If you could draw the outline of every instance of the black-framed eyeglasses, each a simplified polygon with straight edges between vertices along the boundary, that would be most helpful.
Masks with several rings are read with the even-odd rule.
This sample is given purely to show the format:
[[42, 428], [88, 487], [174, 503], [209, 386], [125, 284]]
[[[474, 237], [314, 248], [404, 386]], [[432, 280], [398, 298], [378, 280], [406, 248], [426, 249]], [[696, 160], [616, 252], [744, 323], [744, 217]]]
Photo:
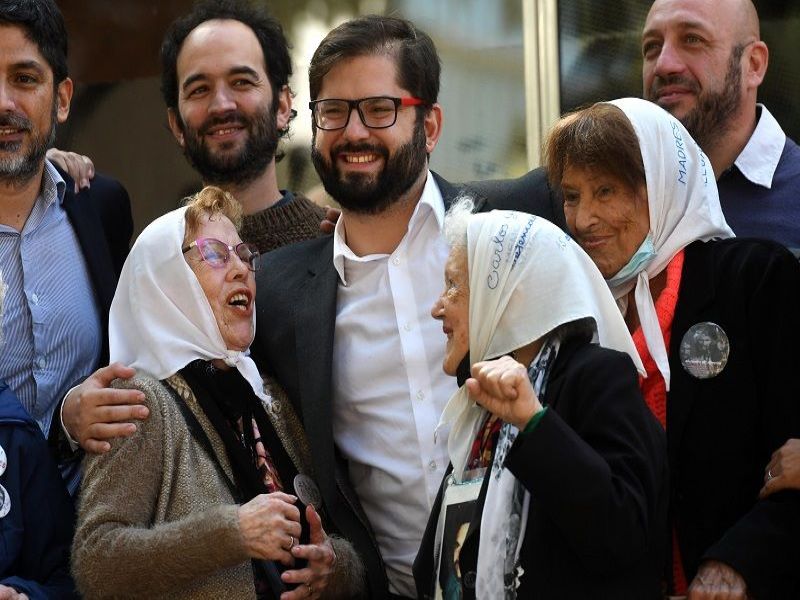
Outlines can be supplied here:
[[364, 126], [375, 129], [381, 129], [393, 126], [397, 119], [397, 111], [402, 106], [416, 106], [426, 104], [423, 100], [413, 97], [398, 97], [380, 96], [353, 100], [339, 99], [322, 99], [309, 102], [313, 120], [317, 128], [324, 130], [337, 130], [347, 127], [352, 111], [356, 109]]
[[181, 249], [184, 254], [196, 246], [203, 261], [207, 261], [213, 268], [220, 268], [224, 266], [230, 258], [230, 252], [233, 251], [242, 261], [246, 263], [251, 271], [255, 271], [259, 268], [256, 260], [260, 253], [254, 244], [242, 242], [233, 246], [216, 239], [210, 238], [199, 238]]

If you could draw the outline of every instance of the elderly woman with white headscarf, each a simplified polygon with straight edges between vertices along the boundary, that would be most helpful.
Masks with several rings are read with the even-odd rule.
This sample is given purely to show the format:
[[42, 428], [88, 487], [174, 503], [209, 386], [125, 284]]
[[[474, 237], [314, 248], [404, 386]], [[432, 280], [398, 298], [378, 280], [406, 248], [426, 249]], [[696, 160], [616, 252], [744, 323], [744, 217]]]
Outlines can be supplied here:
[[648, 375], [640, 382], [646, 402], [666, 430], [670, 465], [671, 565], [667, 581], [671, 594], [692, 594], [692, 598], [796, 598], [797, 567], [790, 559], [793, 540], [784, 534], [787, 515], [798, 510], [796, 492], [784, 491], [758, 501], [764, 470], [773, 452], [790, 437], [800, 434], [800, 404], [793, 390], [800, 357], [797, 341], [800, 337], [800, 266], [787, 250], [769, 241], [735, 239], [722, 214], [711, 164], [680, 122], [658, 106], [636, 98], [598, 104], [564, 117], [554, 128], [546, 144], [548, 175], [552, 185], [562, 191], [567, 224], [575, 239], [595, 261], [619, 303]]
[[130, 381], [116, 381], [116, 385], [142, 391], [150, 414], [130, 437], [113, 440], [110, 452], [85, 458], [78, 524], [73, 546], [73, 572], [84, 597], [211, 598], [353, 598], [362, 587], [360, 562], [347, 541], [328, 537], [322, 527], [320, 497], [314, 487], [306, 439], [292, 408], [278, 387], [266, 388], [247, 350], [254, 336], [254, 274], [258, 252], [239, 238], [240, 204], [219, 188], [205, 188], [185, 207], [162, 216], [145, 229], [135, 243], [124, 266], [110, 312], [110, 358], [132, 366], [139, 373]]
[[[665, 523], [666, 453], [662, 430], [642, 402], [636, 370], [643, 368], [614, 300], [592, 261], [570, 238], [546, 220], [519, 212], [501, 211], [473, 215], [469, 201], [457, 203], [445, 218], [445, 231], [452, 248], [445, 270], [445, 290], [431, 311], [441, 321], [447, 338], [444, 371], [459, 377], [460, 389], [450, 400], [442, 416], [439, 434], [449, 428], [448, 449], [452, 464], [433, 509], [414, 568], [419, 597], [446, 598], [659, 598]], [[453, 543], [466, 522], [468, 531], [461, 544]]]

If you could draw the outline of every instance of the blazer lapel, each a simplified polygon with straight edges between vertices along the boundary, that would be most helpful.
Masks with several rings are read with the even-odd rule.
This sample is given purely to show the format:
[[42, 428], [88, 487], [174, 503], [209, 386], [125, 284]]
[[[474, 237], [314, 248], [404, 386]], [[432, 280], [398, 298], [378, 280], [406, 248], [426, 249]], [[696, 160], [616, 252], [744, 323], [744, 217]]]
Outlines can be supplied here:
[[697, 381], [683, 369], [680, 359], [680, 346], [683, 336], [690, 327], [702, 320], [702, 312], [714, 298], [716, 289], [711, 261], [703, 259], [706, 255], [695, 251], [702, 248], [701, 242], [696, 242], [686, 247], [678, 299], [672, 326], [669, 352], [671, 385], [667, 398], [667, 428], [669, 463], [674, 466], [685, 426], [698, 390]]
[[300, 397], [300, 405], [311, 451], [313, 467], [321, 489], [325, 498], [332, 498], [336, 495], [334, 444], [332, 428], [332, 367], [334, 328], [336, 313], [336, 299], [338, 276], [332, 262], [333, 252], [333, 237], [318, 255], [317, 260], [309, 266], [308, 279], [299, 289], [295, 304], [296, 353], [297, 357]]

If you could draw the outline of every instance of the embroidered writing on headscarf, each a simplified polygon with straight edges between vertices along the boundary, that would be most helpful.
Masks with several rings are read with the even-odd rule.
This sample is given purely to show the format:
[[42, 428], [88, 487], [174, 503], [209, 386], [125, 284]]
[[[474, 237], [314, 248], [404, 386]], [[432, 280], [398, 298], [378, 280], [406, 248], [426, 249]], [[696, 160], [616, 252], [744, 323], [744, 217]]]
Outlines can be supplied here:
[[[469, 355], [474, 362], [493, 359], [523, 347], [539, 339], [546, 340], [536, 360], [536, 385], [540, 388], [546, 380], [546, 371], [557, 351], [559, 340], [546, 337], [562, 325], [589, 318], [596, 331], [595, 339], [603, 346], [628, 353], [642, 375], [644, 370], [623, 319], [600, 272], [585, 252], [567, 235], [547, 221], [524, 213], [509, 211], [494, 211], [470, 217], [467, 229], [467, 264], [470, 291], [469, 320]], [[504, 466], [503, 448], [510, 446], [519, 431], [506, 423], [497, 442], [500, 458], [494, 460], [481, 523], [477, 580], [480, 598], [504, 597], [507, 591], [517, 589], [518, 575], [515, 568], [526, 526], [525, 517], [530, 495]], [[448, 451], [453, 467], [453, 484], [462, 484], [474, 439], [486, 419], [486, 411], [469, 400], [466, 388], [462, 386], [445, 407], [439, 426], [452, 425], [448, 439]], [[514, 551], [498, 553], [496, 542], [501, 538], [515, 542], [504, 546]], [[511, 522], [508, 517], [510, 511], [520, 517]]]
[[664, 379], [667, 391], [671, 382], [667, 352], [660, 330], [648, 281], [659, 274], [679, 251], [694, 241], [728, 238], [734, 235], [725, 220], [720, 206], [717, 188], [708, 159], [680, 122], [656, 104], [636, 98], [626, 98], [610, 102], [623, 111], [630, 121], [638, 139], [645, 171], [651, 237], [655, 256], [628, 280], [611, 285], [612, 292], [624, 311], [627, 306], [626, 297], [635, 287], [634, 298], [642, 330], [650, 353]]

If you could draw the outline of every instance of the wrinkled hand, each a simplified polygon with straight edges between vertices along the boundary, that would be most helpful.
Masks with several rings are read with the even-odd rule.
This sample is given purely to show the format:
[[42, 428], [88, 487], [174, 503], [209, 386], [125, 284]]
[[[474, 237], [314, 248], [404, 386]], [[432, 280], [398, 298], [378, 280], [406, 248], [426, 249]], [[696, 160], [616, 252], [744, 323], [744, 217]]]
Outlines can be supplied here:
[[321, 520], [313, 506], [309, 505], [306, 509], [306, 517], [309, 524], [309, 544], [294, 546], [290, 552], [295, 558], [307, 560], [307, 565], [304, 569], [284, 571], [281, 578], [284, 582], [299, 584], [294, 590], [282, 594], [279, 600], [299, 600], [305, 598], [320, 598], [326, 588], [333, 573], [335, 561], [335, 553], [331, 542], [322, 527]]
[[320, 224], [320, 230], [324, 233], [328, 234], [333, 233], [336, 223], [341, 215], [341, 210], [330, 206], [325, 206], [326, 212], [324, 219]]
[[59, 150], [55, 148], [50, 148], [46, 154], [47, 158], [52, 162], [68, 173], [75, 183], [74, 190], [76, 194], [82, 189], [90, 187], [90, 180], [95, 176], [94, 166], [92, 160], [87, 156], [71, 152]]
[[748, 596], [745, 581], [734, 569], [719, 561], [709, 560], [702, 563], [688, 590], [688, 600], [747, 600]]
[[0, 585], [0, 600], [29, 600], [29, 598], [26, 594], [19, 592], [15, 589], [4, 585]]
[[252, 558], [258, 558], [280, 562], [288, 566], [293, 566], [294, 560], [290, 551], [301, 535], [300, 513], [295, 504], [297, 497], [281, 492], [275, 492], [270, 494], [261, 494], [239, 507], [239, 523], [247, 554]]
[[493, 360], [475, 363], [471, 369], [471, 376], [466, 383], [469, 394], [476, 402], [503, 421], [510, 423], [522, 430], [536, 413], [542, 410], [542, 406], [535, 394], [525, 366], [508, 356]]
[[118, 363], [114, 363], [98, 370], [68, 394], [64, 402], [63, 413], [64, 426], [72, 438], [77, 441], [85, 451], [97, 454], [106, 452], [112, 448], [108, 440], [118, 437], [131, 436], [136, 430], [136, 424], [129, 422], [135, 419], [142, 420], [147, 418], [149, 411], [143, 404], [145, 396], [141, 391], [109, 388], [110, 383], [116, 378], [127, 379], [135, 374], [134, 370]]
[[763, 498], [777, 491], [788, 488], [800, 490], [800, 439], [790, 439], [780, 448], [774, 452], [765, 470], [765, 483], [758, 495]]

